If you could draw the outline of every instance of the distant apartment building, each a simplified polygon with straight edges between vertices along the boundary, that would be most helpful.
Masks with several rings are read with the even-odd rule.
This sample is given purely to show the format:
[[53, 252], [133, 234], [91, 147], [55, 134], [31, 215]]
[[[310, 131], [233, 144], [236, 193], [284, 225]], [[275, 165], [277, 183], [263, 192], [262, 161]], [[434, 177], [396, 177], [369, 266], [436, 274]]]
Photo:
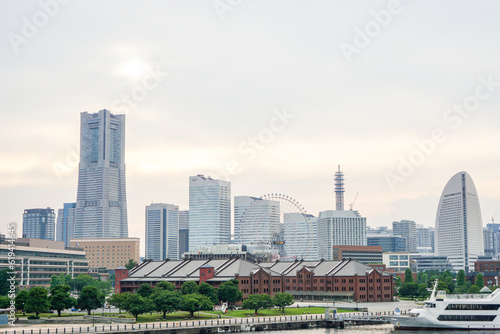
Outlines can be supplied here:
[[54, 209], [49, 208], [44, 208], [28, 209], [24, 210], [23, 217], [23, 232], [22, 234], [23, 238], [28, 238], [50, 240], [55, 241], [55, 216]]
[[317, 244], [318, 239], [317, 230], [317, 218], [310, 214], [296, 213], [285, 213], [284, 216], [283, 232], [284, 240], [284, 248], [288, 257], [294, 256], [296, 259], [311, 260], [319, 260]]
[[[25, 238], [17, 238], [15, 248], [14, 269], [17, 283], [19, 287], [28, 287], [39, 286], [50, 287], [50, 280], [53, 275], [58, 275], [62, 274], [69, 275], [74, 278], [80, 274], [89, 272], [89, 262], [86, 258], [85, 250], [78, 248], [71, 248], [65, 247], [63, 242], [39, 239]], [[12, 258], [8, 255], [10, 251], [8, 247], [12, 245], [8, 241], [4, 239], [0, 241], [0, 270], [10, 268]]]
[[89, 262], [89, 266], [93, 268], [104, 268], [110, 270], [112, 270], [124, 265], [131, 259], [138, 263], [140, 260], [140, 238], [130, 237], [132, 238], [126, 238], [78, 239], [72, 239], [70, 242], [71, 247], [78, 247], [83, 249]]
[[393, 236], [400, 236], [405, 238], [407, 243], [407, 251], [414, 253], [417, 251], [417, 230], [415, 221], [405, 220], [398, 221], [392, 222], [393, 230]]
[[178, 259], [179, 253], [179, 207], [175, 205], [162, 203], [153, 203], [150, 205], [146, 206], [145, 223], [145, 238], [146, 242], [145, 246], [146, 252], [146, 258], [159, 261], [167, 259]]
[[422, 225], [417, 225], [417, 252], [422, 253], [434, 253], [434, 249], [435, 249], [434, 245], [435, 237], [435, 231], [433, 227], [426, 227]]
[[189, 250], [194, 250], [201, 245], [226, 244], [230, 243], [231, 229], [231, 184], [227, 181], [215, 179], [199, 174], [199, 175], [189, 177]]
[[181, 259], [182, 258], [182, 254], [189, 251], [189, 211], [187, 210], [180, 210], [179, 213], [179, 257], [177, 258]]
[[330, 210], [326, 211], [320, 212], [317, 224], [318, 242], [318, 257], [323, 258], [326, 260], [333, 260], [332, 253], [332, 247], [336, 245], [365, 246], [367, 245], [366, 225], [366, 218], [362, 217], [357, 211], [345, 210]]
[[397, 273], [404, 272], [408, 268], [410, 268], [410, 257], [408, 252], [383, 252], [383, 262], [387, 269], [387, 270], [392, 271]]
[[238, 244], [218, 244], [220, 245], [200, 246], [195, 250], [183, 253], [183, 259], [200, 260], [232, 259], [234, 258], [243, 259], [252, 262], [272, 261], [278, 258], [278, 250], [271, 247], [271, 245], [265, 244], [252, 244], [248, 245]]
[[407, 245], [406, 238], [399, 236], [395, 236], [387, 234], [382, 234], [376, 235], [369, 235], [367, 238], [367, 242], [368, 246], [378, 246], [382, 247], [383, 252], [407, 252]]
[[492, 257], [497, 255], [500, 251], [500, 224], [493, 223], [489, 223], [485, 229], [483, 229], [484, 247], [484, 255]]
[[251, 244], [262, 243], [271, 243], [275, 234], [279, 233], [280, 229], [280, 202], [278, 201], [249, 196], [234, 196], [234, 239], [235, 243]]
[[342, 260], [354, 260], [364, 264], [379, 264], [383, 263], [382, 248], [375, 246], [356, 246], [338, 245], [334, 245], [332, 249], [333, 260], [337, 261]]
[[74, 228], [76, 209], [76, 203], [63, 203], [63, 209], [58, 209], [56, 232], [56, 241], [63, 241], [66, 247], [70, 247], [70, 241], [74, 236]]
[[447, 270], [453, 271], [452, 265], [447, 256], [440, 256], [420, 254], [411, 254], [410, 257], [411, 267], [413, 272], [422, 272], [428, 270], [446, 271]]
[[368, 226], [367, 227], [367, 236], [382, 235], [392, 235], [392, 229], [389, 229], [389, 227], [385, 226], [372, 227]]

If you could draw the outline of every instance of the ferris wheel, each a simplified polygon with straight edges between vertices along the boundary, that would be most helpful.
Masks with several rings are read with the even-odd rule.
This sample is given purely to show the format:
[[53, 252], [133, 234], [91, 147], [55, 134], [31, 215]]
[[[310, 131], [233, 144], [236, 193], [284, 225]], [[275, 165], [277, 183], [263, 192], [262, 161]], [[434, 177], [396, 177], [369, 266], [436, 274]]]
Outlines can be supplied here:
[[241, 224], [238, 229], [239, 239], [242, 243], [262, 243], [269, 244], [272, 249], [277, 249], [282, 260], [288, 260], [307, 257], [312, 248], [313, 238], [313, 231], [309, 217], [304, 207], [296, 200], [290, 196], [283, 194], [274, 193], [267, 194], [255, 199], [252, 203], [245, 211], [241, 220]]

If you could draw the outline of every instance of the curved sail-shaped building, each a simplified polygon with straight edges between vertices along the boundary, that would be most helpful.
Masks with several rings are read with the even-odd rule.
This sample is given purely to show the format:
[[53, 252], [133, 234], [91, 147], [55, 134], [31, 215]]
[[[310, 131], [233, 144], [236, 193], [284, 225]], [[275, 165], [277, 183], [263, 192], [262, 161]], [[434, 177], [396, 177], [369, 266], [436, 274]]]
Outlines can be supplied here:
[[467, 172], [459, 172], [452, 177], [445, 186], [440, 199], [436, 217], [435, 241], [436, 249], [436, 253], [440, 256], [447, 256], [451, 263], [455, 271], [462, 269], [466, 271], [474, 271], [474, 263], [480, 255], [484, 255], [483, 228], [479, 201], [476, 189], [471, 177]]

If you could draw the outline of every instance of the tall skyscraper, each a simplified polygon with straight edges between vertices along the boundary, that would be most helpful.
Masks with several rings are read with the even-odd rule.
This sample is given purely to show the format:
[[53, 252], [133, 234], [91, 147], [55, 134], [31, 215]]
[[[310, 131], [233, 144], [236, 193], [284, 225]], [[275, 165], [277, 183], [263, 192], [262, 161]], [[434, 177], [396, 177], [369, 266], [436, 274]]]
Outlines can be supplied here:
[[416, 224], [414, 221], [406, 220], [402, 220], [399, 222], [396, 221], [392, 223], [393, 229], [393, 235], [402, 237], [406, 238], [407, 244], [407, 251], [415, 254], [417, 247], [417, 233]]
[[222, 180], [213, 179], [202, 175], [198, 175], [189, 177], [189, 251], [194, 250], [199, 246], [217, 244], [229, 244], [231, 233], [231, 187], [230, 182]]
[[58, 210], [57, 222], [56, 237], [56, 241], [63, 241], [66, 247], [70, 247], [70, 240], [74, 238], [74, 227], [76, 212], [76, 203], [64, 203], [63, 208]]
[[332, 246], [336, 245], [367, 246], [366, 223], [366, 218], [362, 217], [357, 211], [343, 210], [345, 211], [329, 210], [327, 211], [320, 212], [317, 225], [318, 241], [318, 256], [326, 260], [332, 260]]
[[440, 199], [436, 217], [436, 251], [438, 255], [448, 257], [455, 271], [462, 269], [469, 271], [474, 271], [474, 263], [478, 257], [484, 255], [483, 228], [479, 201], [477, 192], [472, 179], [468, 173], [464, 172], [459, 172], [452, 177], [445, 186]]
[[235, 243], [251, 244], [262, 243], [270, 243], [273, 239], [273, 235], [280, 232], [280, 205], [279, 201], [271, 200], [248, 196], [234, 196], [234, 237]]
[[182, 254], [189, 251], [189, 211], [187, 210], [181, 210], [183, 211], [179, 211], [179, 259], [182, 259]]
[[51, 240], [55, 240], [55, 216], [54, 209], [49, 208], [43, 209], [28, 209], [24, 210], [23, 217], [23, 238], [30, 238]]
[[310, 214], [296, 213], [285, 213], [283, 226], [285, 243], [284, 246], [287, 256], [295, 256], [299, 259], [310, 260], [319, 260], [318, 253], [318, 247], [317, 222], [318, 218]]
[[146, 259], [150, 259], [160, 261], [167, 259], [175, 260], [179, 259], [179, 207], [171, 204], [158, 203], [154, 203], [146, 207], [146, 213], [145, 236], [146, 242], [145, 246], [146, 250]]
[[97, 113], [91, 114], [85, 112], [81, 113], [81, 127], [80, 158], [75, 225], [74, 234], [75, 238], [128, 238], [127, 210], [125, 180], [125, 115], [113, 115], [107, 110], [102, 110]]

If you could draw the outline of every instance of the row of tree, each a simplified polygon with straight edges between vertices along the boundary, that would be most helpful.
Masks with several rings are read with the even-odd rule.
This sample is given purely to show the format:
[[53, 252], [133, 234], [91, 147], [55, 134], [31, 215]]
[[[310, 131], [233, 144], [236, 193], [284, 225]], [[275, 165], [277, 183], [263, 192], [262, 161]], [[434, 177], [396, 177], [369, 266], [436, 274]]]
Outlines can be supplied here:
[[159, 282], [154, 289], [147, 283], [141, 285], [136, 293], [125, 292], [112, 295], [107, 302], [120, 309], [118, 311], [125, 310], [137, 318], [141, 314], [156, 311], [163, 313], [163, 318], [169, 313], [180, 310], [189, 312], [192, 318], [195, 311], [213, 310], [213, 306], [221, 301], [225, 301], [231, 304], [241, 300], [243, 296], [241, 292], [238, 288], [239, 281], [234, 279], [224, 283], [217, 289], [204, 282], [199, 285], [193, 281], [188, 281], [183, 284], [180, 291], [176, 290], [175, 285], [169, 282]]
[[[35, 318], [39, 318], [39, 314], [53, 310], [57, 311], [59, 317], [61, 315], [61, 311], [69, 308], [76, 307], [88, 311], [89, 315], [91, 310], [96, 309], [104, 304], [105, 295], [93, 286], [87, 286], [83, 288], [78, 298], [71, 297], [69, 285], [58, 285], [49, 291], [43, 287], [34, 287], [28, 290], [24, 289], [19, 292], [15, 299], [15, 308], [23, 311], [23, 315], [26, 313], [35, 313]], [[6, 296], [1, 299], [7, 298], [7, 302], [10, 302]]]
[[[210, 285], [204, 282], [198, 285], [193, 281], [186, 281], [181, 287], [180, 291], [177, 291], [173, 283], [165, 282], [159, 282], [154, 289], [150, 284], [142, 284], [135, 294], [125, 292], [112, 295], [108, 300], [108, 303], [118, 308], [120, 313], [122, 309], [133, 315], [136, 319], [141, 314], [155, 311], [162, 312], [164, 320], [167, 313], [178, 311], [184, 311], [189, 312], [192, 318], [195, 312], [213, 310], [214, 305], [219, 303], [220, 301], [232, 304], [242, 300], [243, 294], [238, 288], [239, 280], [233, 279], [222, 284], [216, 289]], [[277, 293], [272, 299], [268, 294], [256, 295], [250, 295], [243, 303], [243, 308], [254, 310], [257, 315], [258, 309], [265, 309], [277, 306], [284, 312], [285, 307], [293, 304], [293, 299], [292, 295], [284, 293]]]
[[[437, 290], [441, 290], [445, 291], [449, 294], [479, 293], [484, 286], [484, 276], [480, 273], [477, 274], [474, 284], [465, 281], [465, 271], [461, 270], [457, 273], [453, 273], [447, 270], [443, 272], [432, 270], [422, 272], [417, 275], [417, 280], [415, 283], [411, 269], [407, 268], [405, 272], [404, 283], [400, 279], [396, 281], [399, 295], [403, 297], [416, 298], [420, 298], [424, 299], [429, 297], [430, 291], [433, 287], [435, 281], [438, 280]], [[494, 286], [492, 290], [496, 289]]]

